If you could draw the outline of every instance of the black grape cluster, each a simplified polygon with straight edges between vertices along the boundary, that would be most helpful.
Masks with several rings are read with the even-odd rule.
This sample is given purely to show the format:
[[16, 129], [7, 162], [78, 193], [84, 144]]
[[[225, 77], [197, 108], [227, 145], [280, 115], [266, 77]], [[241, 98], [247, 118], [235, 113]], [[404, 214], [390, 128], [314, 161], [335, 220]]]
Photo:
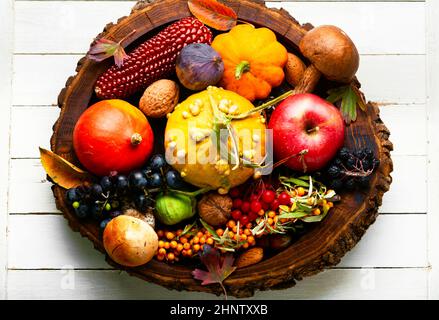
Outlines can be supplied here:
[[329, 187], [335, 190], [340, 190], [344, 189], [351, 190], [366, 188], [369, 186], [372, 174], [380, 165], [380, 161], [375, 156], [372, 150], [368, 148], [363, 148], [351, 151], [345, 147], [343, 147], [325, 170], [324, 175]]
[[173, 189], [177, 189], [183, 187], [184, 183], [179, 173], [168, 166], [162, 154], [156, 154], [150, 158], [147, 165], [144, 169], [133, 171], [129, 175], [117, 174], [102, 177], [100, 182], [87, 186], [83, 185], [75, 188], [68, 189], [66, 193], [66, 198], [68, 202], [73, 208], [77, 217], [82, 219], [89, 218], [93, 218], [101, 222], [101, 228], [105, 228], [106, 224], [112, 219], [123, 213], [122, 209], [125, 204], [129, 204], [141, 212], [145, 212], [148, 208], [153, 206], [154, 198], [154, 194], [159, 192], [168, 187]]

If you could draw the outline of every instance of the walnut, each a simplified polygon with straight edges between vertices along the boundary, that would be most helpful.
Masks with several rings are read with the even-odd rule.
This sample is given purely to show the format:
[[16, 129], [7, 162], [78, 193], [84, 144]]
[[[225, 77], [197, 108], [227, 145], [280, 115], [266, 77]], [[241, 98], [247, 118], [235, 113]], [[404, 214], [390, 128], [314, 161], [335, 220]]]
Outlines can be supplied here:
[[209, 224], [216, 227], [217, 226], [225, 225], [230, 217], [230, 213], [232, 208], [232, 199], [227, 195], [221, 195], [215, 192], [213, 193], [209, 193], [204, 195], [198, 204], [198, 212], [201, 218]]
[[161, 79], [151, 84], [145, 91], [140, 101], [139, 106], [140, 110], [148, 117], [156, 118], [165, 117], [169, 113], [171, 113], [178, 102], [179, 96], [179, 88], [178, 84], [171, 80]]
[[126, 215], [134, 217], [139, 219], [142, 220], [148, 224], [154, 229], [155, 227], [155, 218], [153, 213], [153, 209], [149, 208], [148, 208], [146, 212], [143, 213], [137, 210], [132, 208], [127, 208], [129, 209], [124, 210], [123, 215]]

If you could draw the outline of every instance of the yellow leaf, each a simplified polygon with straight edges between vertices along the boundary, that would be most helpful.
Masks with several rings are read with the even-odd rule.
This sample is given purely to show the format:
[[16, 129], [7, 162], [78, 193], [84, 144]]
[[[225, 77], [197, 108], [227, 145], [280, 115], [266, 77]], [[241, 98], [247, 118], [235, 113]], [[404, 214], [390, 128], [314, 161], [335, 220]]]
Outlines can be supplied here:
[[58, 155], [49, 150], [40, 147], [40, 159], [43, 166], [47, 174], [52, 180], [53, 182], [62, 187], [67, 189], [79, 186], [80, 185], [88, 183], [92, 181], [92, 176], [87, 172], [77, 167]]

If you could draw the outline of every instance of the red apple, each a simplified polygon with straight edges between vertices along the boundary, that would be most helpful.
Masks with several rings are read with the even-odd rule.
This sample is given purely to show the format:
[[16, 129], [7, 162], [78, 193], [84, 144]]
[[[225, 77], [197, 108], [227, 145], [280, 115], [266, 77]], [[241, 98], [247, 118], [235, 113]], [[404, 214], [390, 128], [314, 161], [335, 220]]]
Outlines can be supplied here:
[[323, 168], [335, 155], [338, 150], [343, 145], [345, 128], [343, 119], [339, 109], [325, 100], [313, 94], [299, 94], [287, 98], [275, 108], [270, 119], [268, 127], [273, 130], [273, 145], [274, 157], [278, 160], [284, 159], [307, 149], [302, 161], [299, 157], [292, 157], [284, 164], [289, 168], [299, 171], [304, 171], [303, 159], [305, 163], [307, 171], [314, 171]]

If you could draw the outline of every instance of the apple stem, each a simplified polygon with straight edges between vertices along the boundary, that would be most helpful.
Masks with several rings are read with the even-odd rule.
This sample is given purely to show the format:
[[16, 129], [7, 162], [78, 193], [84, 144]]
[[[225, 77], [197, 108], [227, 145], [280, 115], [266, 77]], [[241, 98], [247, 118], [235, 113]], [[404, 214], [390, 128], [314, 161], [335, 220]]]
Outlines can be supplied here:
[[318, 132], [320, 128], [318, 127], [320, 126], [317, 126], [313, 128], [307, 130], [307, 133], [311, 133]]
[[293, 90], [289, 90], [281, 95], [257, 107], [249, 111], [235, 116], [230, 115], [226, 116], [230, 119], [234, 119], [236, 120], [240, 119], [244, 119], [249, 116], [253, 114], [268, 108], [280, 102], [293, 94]]

